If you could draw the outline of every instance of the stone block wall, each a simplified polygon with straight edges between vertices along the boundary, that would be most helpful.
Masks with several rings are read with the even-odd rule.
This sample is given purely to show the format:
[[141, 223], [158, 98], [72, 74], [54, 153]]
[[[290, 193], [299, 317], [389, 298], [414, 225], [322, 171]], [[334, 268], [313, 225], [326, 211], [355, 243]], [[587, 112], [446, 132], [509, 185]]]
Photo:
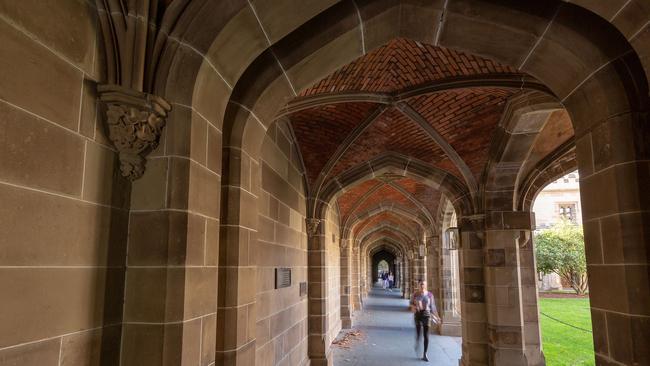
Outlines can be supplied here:
[[[121, 358], [121, 366], [133, 366], [147, 364], [195, 364], [206, 366], [214, 363], [217, 342], [218, 294], [232, 278], [220, 262], [221, 252], [229, 246], [220, 246], [220, 234], [231, 234], [234, 230], [231, 226], [221, 232], [220, 206], [221, 202], [221, 157], [220, 124], [186, 105], [173, 102], [158, 148], [148, 156], [145, 174], [132, 184], [129, 221], [128, 253], [125, 287]], [[240, 297], [245, 300], [254, 296], [251, 290], [241, 292]], [[255, 279], [251, 271], [240, 271], [239, 276]], [[243, 189], [247, 192], [252, 190], [250, 176]], [[252, 193], [241, 200], [250, 203]]]
[[337, 209], [332, 204], [326, 213], [325, 230], [325, 241], [326, 255], [327, 277], [327, 295], [328, 343], [332, 341], [342, 328], [341, 317], [341, 292], [340, 281], [341, 269], [340, 264], [339, 215]]
[[0, 164], [0, 330], [0, 365], [77, 365], [118, 364], [124, 276], [125, 247], [128, 223], [129, 187], [119, 175], [116, 155], [98, 124], [96, 109], [96, 82], [101, 81], [103, 59], [94, 1], [25, 0], [0, 2]]
[[[257, 268], [256, 311], [256, 365], [300, 365], [307, 361], [307, 296], [300, 296], [299, 283], [307, 281], [307, 237], [305, 224], [306, 210], [305, 190], [301, 166], [291, 134], [284, 123], [278, 122], [269, 129], [263, 143], [261, 167], [263, 171], [262, 175], [260, 196], [258, 200], [258, 229], [257, 242], [251, 246]], [[290, 287], [275, 289], [275, 269], [279, 267], [287, 267], [292, 269]]]

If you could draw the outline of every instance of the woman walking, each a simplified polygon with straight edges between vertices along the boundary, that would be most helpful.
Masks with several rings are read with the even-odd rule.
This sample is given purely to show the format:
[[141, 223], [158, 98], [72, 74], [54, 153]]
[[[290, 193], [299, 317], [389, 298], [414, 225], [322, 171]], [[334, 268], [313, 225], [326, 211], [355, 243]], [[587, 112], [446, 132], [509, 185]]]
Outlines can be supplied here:
[[420, 350], [420, 336], [422, 333], [424, 340], [424, 348], [422, 360], [429, 362], [427, 354], [429, 341], [429, 324], [431, 320], [436, 324], [440, 322], [440, 319], [435, 304], [433, 294], [427, 290], [426, 281], [419, 281], [419, 288], [413, 294], [411, 298], [411, 309], [414, 313], [414, 317], [416, 329], [416, 339], [415, 348], [416, 354], [419, 358]]

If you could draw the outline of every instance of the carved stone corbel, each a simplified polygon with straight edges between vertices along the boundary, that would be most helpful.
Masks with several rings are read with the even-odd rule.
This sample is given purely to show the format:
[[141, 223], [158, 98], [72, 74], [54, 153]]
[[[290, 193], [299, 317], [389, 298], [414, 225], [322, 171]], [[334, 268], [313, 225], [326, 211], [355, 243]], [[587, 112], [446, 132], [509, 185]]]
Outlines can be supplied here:
[[308, 237], [312, 237], [316, 235], [318, 231], [319, 226], [322, 220], [321, 219], [313, 218], [307, 218], [305, 219], [306, 223], [306, 226]]
[[157, 147], [168, 113], [171, 109], [171, 105], [161, 97], [136, 91], [116, 85], [98, 85], [99, 99], [105, 107], [106, 121], [109, 138], [119, 152], [120, 166], [122, 175], [133, 182], [143, 175], [145, 167], [145, 157], [149, 152]]

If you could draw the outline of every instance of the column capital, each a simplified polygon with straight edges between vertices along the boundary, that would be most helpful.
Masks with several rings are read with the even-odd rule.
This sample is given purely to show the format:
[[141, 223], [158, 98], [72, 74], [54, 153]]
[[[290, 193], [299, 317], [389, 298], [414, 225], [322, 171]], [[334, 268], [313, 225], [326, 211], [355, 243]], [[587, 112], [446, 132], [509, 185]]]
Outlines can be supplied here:
[[109, 137], [119, 154], [122, 175], [133, 182], [142, 176], [144, 172], [146, 155], [158, 146], [159, 141], [168, 113], [171, 109], [171, 105], [161, 97], [137, 91], [117, 85], [104, 84], [98, 86], [99, 100], [103, 104]]
[[318, 232], [319, 227], [321, 223], [323, 220], [322, 219], [312, 218], [305, 218], [307, 233], [309, 237], [314, 237]]

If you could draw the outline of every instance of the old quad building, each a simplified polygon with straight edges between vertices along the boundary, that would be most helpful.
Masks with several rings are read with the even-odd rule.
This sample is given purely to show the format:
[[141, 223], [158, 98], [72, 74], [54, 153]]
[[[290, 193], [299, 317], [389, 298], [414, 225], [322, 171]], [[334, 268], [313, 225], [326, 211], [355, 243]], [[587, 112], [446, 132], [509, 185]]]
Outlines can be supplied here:
[[545, 365], [538, 318], [532, 204], [542, 187], [578, 168], [589, 280], [596, 365], [650, 365], [650, 109], [648, 87], [650, 68], [650, 2], [646, 0], [75, 0], [0, 0], [0, 365], [202, 366], [213, 365], [332, 365], [332, 340], [362, 315], [381, 260], [387, 262], [406, 297], [420, 280], [427, 280], [442, 312], [441, 333], [462, 336], [461, 365]]

